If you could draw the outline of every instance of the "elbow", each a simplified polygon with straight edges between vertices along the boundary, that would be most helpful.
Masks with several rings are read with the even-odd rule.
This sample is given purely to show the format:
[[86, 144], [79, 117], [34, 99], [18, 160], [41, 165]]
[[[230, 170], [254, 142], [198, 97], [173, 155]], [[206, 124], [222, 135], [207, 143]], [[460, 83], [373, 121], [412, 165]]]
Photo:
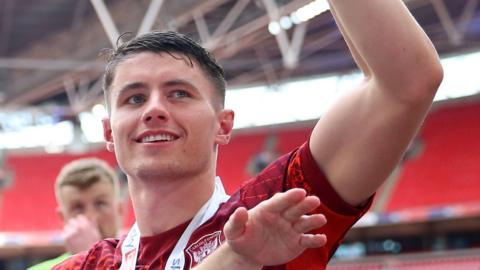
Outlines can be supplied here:
[[402, 92], [407, 95], [410, 101], [416, 103], [430, 103], [432, 102], [439, 87], [443, 79], [444, 74], [443, 69], [439, 60], [435, 58], [436, 59], [427, 64], [424, 63], [412, 69], [413, 72], [409, 75], [408, 83], [404, 84], [405, 86]]
[[426, 72], [428, 74], [426, 74], [428, 79], [425, 83], [425, 87], [427, 92], [431, 92], [434, 96], [437, 91], [440, 85], [443, 80], [444, 74], [443, 68], [439, 60], [438, 60], [433, 64], [431, 64]]

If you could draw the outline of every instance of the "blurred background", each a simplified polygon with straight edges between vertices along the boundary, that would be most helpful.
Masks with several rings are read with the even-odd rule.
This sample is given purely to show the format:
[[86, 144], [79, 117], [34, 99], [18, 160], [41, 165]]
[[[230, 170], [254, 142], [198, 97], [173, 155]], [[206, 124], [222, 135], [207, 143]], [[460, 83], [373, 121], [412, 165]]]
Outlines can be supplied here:
[[[176, 30], [197, 40], [213, 53], [225, 69], [228, 85], [226, 106], [237, 111], [234, 137], [229, 146], [220, 148], [218, 173], [222, 178], [228, 192], [232, 192], [276, 157], [290, 151], [306, 140], [316, 120], [340, 96], [361, 78], [324, 0], [150, 0], [129, 1], [125, 0], [0, 0], [0, 269], [24, 269], [34, 263], [61, 254], [63, 250], [59, 232], [63, 224], [55, 212], [54, 180], [63, 164], [79, 157], [96, 156], [116, 166], [115, 157], [106, 151], [102, 142], [101, 118], [105, 115], [101, 87], [101, 76], [105, 61], [102, 52], [116, 43], [120, 34], [127, 32], [135, 35], [153, 30]], [[402, 162], [380, 190], [371, 209], [348, 234], [329, 265], [330, 269], [480, 269], [480, 0], [405, 0], [406, 4], [433, 42], [442, 59], [445, 77], [431, 111], [417, 137], [411, 144]], [[124, 221], [125, 229], [133, 223], [131, 207]]]

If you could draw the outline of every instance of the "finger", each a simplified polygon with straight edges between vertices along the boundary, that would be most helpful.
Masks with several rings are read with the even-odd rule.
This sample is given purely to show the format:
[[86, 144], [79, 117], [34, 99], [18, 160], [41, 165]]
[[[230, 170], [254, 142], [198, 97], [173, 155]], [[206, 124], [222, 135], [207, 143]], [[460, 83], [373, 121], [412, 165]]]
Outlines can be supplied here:
[[78, 215], [76, 216], [71, 218], [67, 221], [67, 225], [73, 230], [82, 227], [82, 225], [84, 222], [84, 218], [87, 218], [82, 215]]
[[79, 215], [75, 218], [77, 218], [78, 223], [84, 227], [95, 227], [97, 224], [96, 218], [95, 218], [91, 216], [89, 217], [85, 215]]
[[66, 231], [71, 230], [73, 226], [71, 219], [69, 220], [68, 221], [64, 223], [63, 230]]
[[64, 226], [64, 230], [63, 230], [66, 234], [71, 235], [75, 233], [78, 229], [78, 223], [74, 218], [70, 218], [72, 219], [68, 220]]
[[104, 228], [101, 223], [99, 223], [96, 217], [91, 217], [89, 218], [85, 216], [83, 226], [82, 230], [83, 229], [87, 233], [92, 236], [99, 240], [101, 240], [104, 236], [108, 234]]
[[307, 197], [306, 197], [301, 201], [296, 204], [292, 205], [291, 207], [286, 209], [282, 215], [285, 219], [291, 222], [298, 220], [299, 218], [315, 209], [320, 205], [320, 201], [318, 197], [314, 196], [309, 196]]
[[302, 233], [308, 232], [319, 228], [323, 226], [327, 223], [327, 221], [324, 215], [320, 214], [315, 214], [313, 215], [305, 215], [301, 217], [298, 221], [293, 224], [293, 227], [297, 232]]
[[79, 216], [75, 216], [71, 218], [66, 222], [69, 224], [72, 226], [73, 226], [79, 222]]
[[306, 195], [306, 191], [302, 189], [298, 188], [294, 188], [282, 193], [277, 193], [267, 201], [264, 201], [265, 205], [267, 206], [269, 211], [276, 213], [280, 213], [284, 211], [288, 208], [304, 199]]
[[91, 231], [95, 231], [95, 233], [99, 233], [99, 227], [97, 224], [96, 220], [88, 218], [87, 216], [83, 215], [79, 215], [73, 218], [72, 219], [72, 224], [71, 222], [72, 227], [74, 227], [77, 232], [77, 233], [81, 233], [83, 234], [87, 233], [91, 233]]
[[61, 233], [61, 238], [64, 239], [65, 239], [71, 236], [72, 234], [72, 228], [70, 226], [66, 225], [65, 224], [64, 228]]
[[66, 241], [67, 241], [76, 235], [77, 230], [75, 226], [71, 223], [70, 222], [66, 224], [65, 225], [61, 233], [61, 237]]
[[90, 225], [90, 221], [87, 217], [82, 215], [83, 216], [78, 216], [77, 219], [77, 224], [79, 228], [88, 228]]
[[247, 221], [248, 221], [248, 214], [247, 210], [243, 207], [241, 207], [236, 209], [234, 213], [232, 214], [227, 222], [224, 227], [224, 233], [227, 240], [233, 240], [239, 237], [244, 233]]
[[300, 245], [305, 248], [318, 248], [324, 246], [327, 242], [327, 238], [325, 234], [303, 234], [300, 238]]

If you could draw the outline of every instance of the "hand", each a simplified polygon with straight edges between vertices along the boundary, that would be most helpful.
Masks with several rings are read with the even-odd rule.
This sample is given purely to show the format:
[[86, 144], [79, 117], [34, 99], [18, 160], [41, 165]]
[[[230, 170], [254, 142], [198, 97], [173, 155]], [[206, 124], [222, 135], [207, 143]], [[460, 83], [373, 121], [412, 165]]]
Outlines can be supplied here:
[[326, 219], [322, 214], [306, 215], [310, 212], [317, 208], [320, 204], [320, 200], [315, 196], [306, 196], [306, 191], [302, 189], [292, 189], [282, 193], [278, 193], [268, 200], [264, 201], [255, 207], [247, 211], [245, 208], [238, 208], [230, 217], [224, 228], [224, 232], [227, 244], [235, 253], [239, 255], [239, 259], [251, 265], [265, 266], [283, 264], [288, 262], [295, 258], [308, 248], [317, 248], [325, 245], [327, 240], [325, 234], [308, 234], [307, 232], [320, 227], [326, 224]]
[[93, 222], [83, 215], [79, 215], [75, 217], [68, 220], [65, 225], [62, 233], [62, 237], [64, 240], [67, 251], [71, 253], [71, 254], [75, 254], [89, 249], [93, 244], [102, 239], [97, 224]]

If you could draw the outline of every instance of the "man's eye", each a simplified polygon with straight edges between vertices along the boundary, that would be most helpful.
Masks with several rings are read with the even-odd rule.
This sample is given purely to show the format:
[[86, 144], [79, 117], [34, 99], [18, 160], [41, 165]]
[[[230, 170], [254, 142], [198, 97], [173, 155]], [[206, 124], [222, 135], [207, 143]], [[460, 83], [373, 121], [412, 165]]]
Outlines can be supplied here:
[[134, 95], [132, 96], [126, 101], [130, 104], [140, 104], [144, 102], [145, 101], [145, 97], [142, 95]]
[[110, 205], [106, 202], [102, 201], [97, 201], [99, 202], [95, 202], [95, 207], [99, 210], [104, 210], [108, 208], [109, 206]]
[[171, 93], [171, 95], [172, 97], [177, 98], [189, 97], [190, 96], [188, 92], [184, 90], [176, 90]]
[[75, 215], [84, 213], [84, 209], [83, 205], [73, 205], [70, 209], [71, 213]]

